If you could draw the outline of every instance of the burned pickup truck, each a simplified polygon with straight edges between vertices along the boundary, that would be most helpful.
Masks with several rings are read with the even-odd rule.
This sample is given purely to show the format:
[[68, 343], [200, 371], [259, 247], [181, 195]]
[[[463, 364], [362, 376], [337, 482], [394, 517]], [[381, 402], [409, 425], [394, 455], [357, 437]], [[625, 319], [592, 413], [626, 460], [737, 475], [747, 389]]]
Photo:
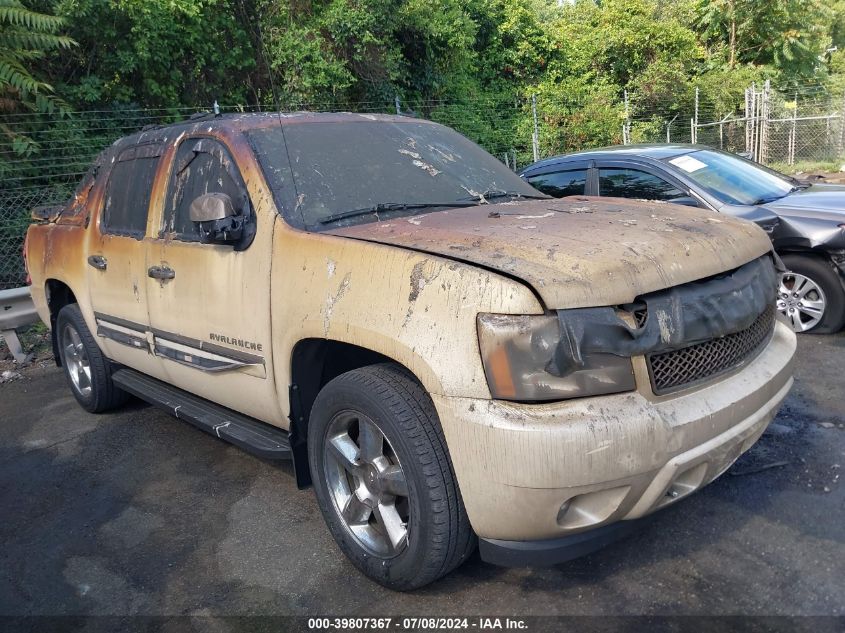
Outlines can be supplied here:
[[327, 525], [345, 555], [369, 577], [396, 590], [420, 587], [451, 571], [479, 547], [484, 560], [510, 565], [557, 563], [595, 548], [639, 519], [694, 492], [724, 472], [760, 436], [790, 388], [795, 336], [775, 318], [776, 264], [767, 235], [753, 224], [681, 206], [670, 215], [650, 212], [650, 203], [592, 198], [548, 199], [462, 135], [435, 123], [396, 116], [305, 114], [213, 116], [124, 137], [100, 156], [67, 207], [30, 227], [26, 250], [35, 306], [52, 329], [56, 357], [78, 402], [90, 412], [107, 411], [133, 394], [268, 460], [291, 458], [299, 486], [312, 486]]

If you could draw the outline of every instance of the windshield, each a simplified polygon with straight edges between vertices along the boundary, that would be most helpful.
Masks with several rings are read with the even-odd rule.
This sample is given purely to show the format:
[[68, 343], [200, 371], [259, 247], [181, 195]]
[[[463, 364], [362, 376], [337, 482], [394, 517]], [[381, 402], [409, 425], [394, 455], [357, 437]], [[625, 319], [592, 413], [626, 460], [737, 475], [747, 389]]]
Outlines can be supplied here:
[[794, 185], [785, 177], [734, 155], [714, 150], [700, 150], [665, 160], [680, 170], [717, 199], [727, 204], [746, 205], [763, 204], [783, 197], [795, 189]]
[[511, 195], [546, 197], [526, 183], [498, 160], [460, 134], [446, 127], [419, 120], [368, 120], [362, 116], [360, 120], [334, 121], [285, 122], [284, 134], [280, 127], [258, 128], [247, 132], [279, 206], [293, 224], [310, 228], [366, 221], [377, 221], [378, 215], [395, 212], [407, 215], [426, 212], [440, 206], [453, 208], [472, 204], [483, 196], [504, 202]]

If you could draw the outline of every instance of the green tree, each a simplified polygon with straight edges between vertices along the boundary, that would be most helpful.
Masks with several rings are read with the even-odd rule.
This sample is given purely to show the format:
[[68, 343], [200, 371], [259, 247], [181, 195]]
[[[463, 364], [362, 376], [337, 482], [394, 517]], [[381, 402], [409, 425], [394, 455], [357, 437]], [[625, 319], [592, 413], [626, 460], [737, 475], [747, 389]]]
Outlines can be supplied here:
[[238, 104], [255, 102], [260, 82], [256, 82], [257, 55], [248, 29], [257, 19], [253, 3], [244, 0], [56, 0], [56, 13], [66, 19], [70, 35], [81, 44], [71, 54], [54, 57], [50, 66], [58, 88], [69, 100], [84, 107], [114, 103], [137, 103], [147, 107], [210, 106], [213, 100]]
[[[63, 102], [53, 94], [53, 87], [34, 70], [34, 66], [50, 51], [69, 48], [74, 44], [73, 40], [58, 33], [64, 23], [61, 18], [31, 10], [17, 0], [0, 0], [0, 113], [11, 113], [23, 111], [48, 113], [63, 108]], [[13, 128], [3, 121], [0, 126], [3, 137], [2, 145], [18, 156], [30, 155], [38, 147], [31, 137], [19, 128]]]
[[743, 63], [758, 65], [772, 64], [786, 77], [813, 75], [820, 67], [824, 52], [830, 41], [830, 33], [833, 11], [824, 0], [769, 0], [762, 2], [755, 0], [699, 0], [697, 25], [713, 56], [732, 69]]

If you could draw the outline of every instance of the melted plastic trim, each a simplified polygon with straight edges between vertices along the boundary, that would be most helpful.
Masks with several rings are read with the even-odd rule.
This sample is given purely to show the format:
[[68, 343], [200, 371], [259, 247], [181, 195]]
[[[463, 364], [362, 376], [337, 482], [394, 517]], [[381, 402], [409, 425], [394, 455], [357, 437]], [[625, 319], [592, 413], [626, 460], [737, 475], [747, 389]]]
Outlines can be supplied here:
[[546, 371], [554, 375], [565, 376], [585, 366], [585, 354], [606, 353], [627, 357], [670, 351], [747, 329], [776, 298], [777, 276], [771, 256], [764, 256], [745, 265], [726, 275], [690, 283], [642, 296], [638, 301], [645, 304], [647, 316], [642, 326], [633, 327], [626, 323], [613, 307], [571, 309], [558, 311], [562, 338]]

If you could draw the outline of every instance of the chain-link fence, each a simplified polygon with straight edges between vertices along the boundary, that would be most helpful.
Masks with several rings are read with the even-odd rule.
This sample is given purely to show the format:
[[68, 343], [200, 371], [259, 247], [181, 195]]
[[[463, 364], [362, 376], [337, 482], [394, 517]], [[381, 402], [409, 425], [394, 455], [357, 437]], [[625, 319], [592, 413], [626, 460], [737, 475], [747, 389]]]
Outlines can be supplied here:
[[[22, 286], [26, 279], [22, 253], [24, 236], [34, 206], [59, 204], [67, 200], [97, 154], [117, 139], [148, 126], [159, 125], [187, 119], [190, 115], [211, 108], [183, 108], [161, 109], [118, 108], [73, 112], [60, 116], [29, 114], [0, 116], [0, 130], [15, 142], [0, 142], [0, 279], [0, 289]], [[510, 102], [481, 98], [456, 102], [434, 100], [407, 102], [396, 99], [350, 103], [296, 103], [282, 105], [284, 111], [343, 111], [369, 113], [398, 113], [430, 119], [458, 129], [516, 170], [532, 161], [531, 129], [524, 124], [525, 113], [531, 111], [527, 101]], [[258, 111], [234, 106], [218, 106], [221, 112]]]
[[[749, 155], [763, 163], [785, 167], [805, 160], [826, 161], [845, 160], [845, 97], [812, 85], [797, 91], [779, 91], [766, 84], [747, 88], [744, 101], [726, 104], [698, 90], [672, 99], [655, 99], [654, 95], [618, 94], [598, 88], [587, 94], [536, 94], [523, 99], [468, 98], [457, 101], [426, 100], [409, 102], [396, 99], [350, 103], [299, 103], [282, 105], [284, 111], [343, 111], [404, 114], [434, 120], [459, 130], [517, 171], [537, 159], [592, 147], [646, 142], [699, 143]], [[23, 285], [25, 278], [22, 256], [23, 239], [32, 207], [65, 202], [97, 153], [119, 138], [147, 126], [176, 122], [207, 108], [144, 109], [123, 107], [52, 115], [25, 114], [0, 116], [0, 243], [0, 289]], [[220, 106], [222, 112], [240, 111], [244, 108]]]

